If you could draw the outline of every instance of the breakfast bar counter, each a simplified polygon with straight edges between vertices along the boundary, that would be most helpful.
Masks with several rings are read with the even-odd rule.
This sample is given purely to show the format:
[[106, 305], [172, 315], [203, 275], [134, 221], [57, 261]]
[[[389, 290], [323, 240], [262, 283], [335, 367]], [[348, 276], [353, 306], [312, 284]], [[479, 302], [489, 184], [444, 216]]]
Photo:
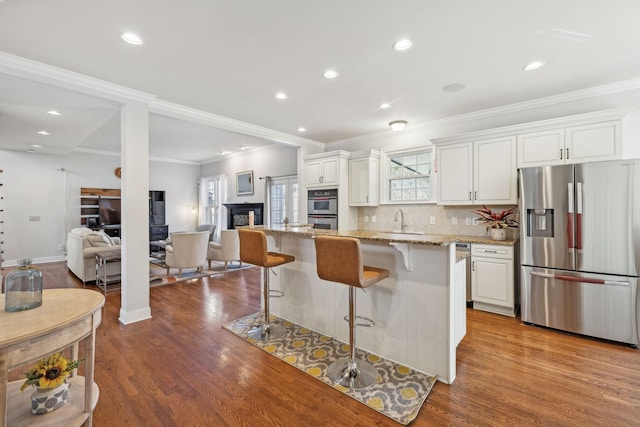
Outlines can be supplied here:
[[271, 280], [271, 289], [282, 291], [285, 297], [272, 299], [270, 303], [271, 313], [290, 321], [344, 342], [348, 342], [348, 325], [344, 318], [348, 311], [348, 287], [319, 279], [316, 272], [315, 248], [313, 237], [319, 234], [360, 238], [364, 264], [388, 269], [391, 276], [362, 292], [358, 291], [356, 311], [359, 315], [373, 319], [375, 327], [357, 327], [357, 344], [359, 348], [425, 373], [437, 375], [441, 382], [451, 383], [456, 377], [456, 346], [464, 335], [464, 321], [466, 310], [464, 270], [464, 258], [457, 258], [455, 243], [461, 241], [459, 237], [444, 235], [427, 235], [354, 231], [320, 230], [302, 227], [263, 228], [267, 235], [270, 249], [297, 257], [295, 262], [275, 268]]

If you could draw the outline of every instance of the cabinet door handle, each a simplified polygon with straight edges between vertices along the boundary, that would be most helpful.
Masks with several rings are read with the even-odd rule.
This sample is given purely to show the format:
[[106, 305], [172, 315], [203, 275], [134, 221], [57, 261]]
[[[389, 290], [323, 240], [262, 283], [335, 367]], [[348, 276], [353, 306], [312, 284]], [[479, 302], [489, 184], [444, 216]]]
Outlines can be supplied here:
[[472, 193], [470, 190], [469, 195], [469, 199], [471, 202], [472, 198]]
[[568, 160], [570, 158], [569, 155], [569, 148], [566, 148], [566, 159]]
[[560, 152], [560, 160], [563, 160], [563, 150], [561, 147]]
[[477, 195], [477, 191], [474, 191], [474, 200], [477, 200], [478, 199]]
[[475, 261], [472, 261], [472, 271], [475, 271]]
[[367, 204], [369, 201], [369, 197], [367, 194], [366, 199]]

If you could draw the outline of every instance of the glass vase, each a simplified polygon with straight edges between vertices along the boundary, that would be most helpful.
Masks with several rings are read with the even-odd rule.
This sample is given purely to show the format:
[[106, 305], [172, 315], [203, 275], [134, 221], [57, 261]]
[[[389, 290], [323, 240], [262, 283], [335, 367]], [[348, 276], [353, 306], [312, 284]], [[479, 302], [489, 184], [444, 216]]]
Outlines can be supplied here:
[[43, 277], [42, 272], [34, 268], [31, 264], [32, 259], [23, 259], [18, 261], [18, 269], [12, 271], [5, 277], [5, 310], [8, 312], [16, 312], [32, 309], [42, 305]]

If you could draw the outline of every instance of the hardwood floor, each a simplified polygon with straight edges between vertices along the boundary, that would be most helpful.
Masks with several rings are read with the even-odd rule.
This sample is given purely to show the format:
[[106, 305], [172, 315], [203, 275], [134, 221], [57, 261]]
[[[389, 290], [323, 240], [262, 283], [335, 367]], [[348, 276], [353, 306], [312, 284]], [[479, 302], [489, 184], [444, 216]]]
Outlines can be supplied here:
[[[259, 310], [260, 301], [259, 269], [252, 268], [217, 277], [151, 288], [150, 301], [153, 319], [125, 326], [119, 323], [120, 293], [112, 293], [107, 296], [103, 321], [97, 333], [95, 376], [100, 389], [100, 398], [94, 414], [94, 426], [384, 426], [396, 423], [326, 385], [243, 341], [221, 328], [224, 323]], [[575, 426], [637, 426], [640, 419], [640, 350], [521, 324], [518, 319], [468, 309], [468, 331], [458, 348], [457, 379], [452, 385], [436, 383], [412, 426], [512, 426], [516, 425]], [[37, 265], [44, 273], [45, 288], [82, 286], [62, 262]]]

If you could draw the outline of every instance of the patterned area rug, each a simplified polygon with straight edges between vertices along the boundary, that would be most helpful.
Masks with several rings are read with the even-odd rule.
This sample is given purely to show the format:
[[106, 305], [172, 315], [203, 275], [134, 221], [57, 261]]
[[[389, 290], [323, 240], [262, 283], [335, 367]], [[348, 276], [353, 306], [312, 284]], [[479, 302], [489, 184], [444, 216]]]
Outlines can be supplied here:
[[184, 269], [181, 276], [178, 275], [178, 268], [171, 268], [168, 276], [166, 273], [166, 267], [162, 264], [155, 260], [150, 263], [150, 287], [158, 286], [181, 282], [196, 279], [202, 277], [207, 277], [215, 275], [222, 275], [229, 272], [238, 271], [253, 267], [253, 265], [244, 263], [240, 267], [238, 263], [230, 263], [225, 273], [223, 261], [219, 263], [214, 261], [213, 260], [211, 269], [205, 269], [200, 273], [195, 269]]
[[259, 312], [230, 322], [223, 327], [241, 338], [297, 368], [335, 388], [347, 395], [405, 426], [414, 420], [436, 381], [437, 377], [424, 374], [369, 353], [357, 349], [357, 359], [366, 358], [378, 371], [378, 381], [368, 389], [352, 390], [332, 383], [326, 375], [327, 368], [333, 361], [342, 357], [348, 357], [349, 346], [331, 338], [272, 315], [272, 322], [283, 325], [288, 331], [283, 338], [262, 342], [247, 337], [247, 332], [252, 326], [261, 324], [265, 313]]

